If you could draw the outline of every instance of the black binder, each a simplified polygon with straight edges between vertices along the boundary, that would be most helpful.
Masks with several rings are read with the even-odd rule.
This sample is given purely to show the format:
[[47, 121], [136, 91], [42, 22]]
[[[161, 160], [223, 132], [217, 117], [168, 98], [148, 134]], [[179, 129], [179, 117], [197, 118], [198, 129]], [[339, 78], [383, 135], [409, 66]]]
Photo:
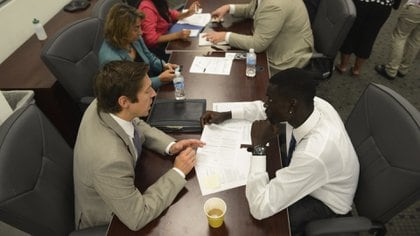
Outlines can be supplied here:
[[151, 126], [158, 128], [166, 132], [201, 132], [202, 128], [200, 124], [200, 118], [206, 108], [206, 99], [188, 99], [184, 100], [164, 99], [155, 99], [153, 106], [149, 115], [147, 121]]

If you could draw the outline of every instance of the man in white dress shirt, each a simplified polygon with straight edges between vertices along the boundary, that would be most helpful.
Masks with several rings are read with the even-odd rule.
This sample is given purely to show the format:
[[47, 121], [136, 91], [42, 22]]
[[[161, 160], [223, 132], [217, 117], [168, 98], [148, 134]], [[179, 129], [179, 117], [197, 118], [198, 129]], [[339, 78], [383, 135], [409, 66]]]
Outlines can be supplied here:
[[[207, 111], [202, 117], [202, 124], [222, 122], [227, 119], [245, 119], [253, 121], [251, 132], [253, 151], [250, 171], [246, 187], [246, 195], [249, 205], [251, 214], [257, 219], [263, 219], [271, 216], [288, 207], [292, 234], [302, 233], [306, 224], [313, 220], [349, 214], [358, 182], [359, 170], [359, 165], [357, 156], [340, 117], [333, 107], [327, 101], [315, 96], [317, 83], [315, 79], [315, 75], [302, 69], [292, 68], [278, 73], [271, 78], [267, 91], [267, 102], [256, 101], [243, 109], [220, 113], [211, 111]], [[268, 141], [278, 135], [280, 122], [286, 122], [286, 136], [290, 142], [287, 157], [282, 157], [285, 167], [276, 171], [276, 177], [270, 180], [266, 171], [266, 161], [265, 148]]]

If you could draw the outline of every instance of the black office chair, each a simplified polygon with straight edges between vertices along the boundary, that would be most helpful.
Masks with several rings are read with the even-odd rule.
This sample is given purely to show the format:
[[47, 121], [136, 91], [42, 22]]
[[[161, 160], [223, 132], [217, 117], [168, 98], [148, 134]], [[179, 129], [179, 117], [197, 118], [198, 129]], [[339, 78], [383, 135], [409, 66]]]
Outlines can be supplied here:
[[[0, 127], [0, 220], [32, 235], [67, 235], [75, 229], [74, 204], [73, 167], [73, 151], [49, 121], [33, 102], [15, 111]], [[72, 235], [105, 235], [107, 227], [103, 226], [73, 232]]]
[[104, 22], [105, 22], [107, 15], [112, 6], [113, 6], [118, 3], [122, 3], [126, 1], [118, 0], [99, 0], [95, 5], [92, 11], [92, 12], [91, 16], [94, 17], [98, 18]]
[[344, 217], [314, 221], [308, 224], [306, 228], [307, 235], [337, 235], [341, 233], [350, 233], [366, 231], [375, 231], [379, 235], [384, 235], [386, 231], [385, 224], [394, 216], [416, 201], [420, 199], [420, 113], [408, 101], [392, 90], [384, 86], [376, 84], [370, 84], [363, 93], [349, 117], [345, 125], [359, 159], [360, 165], [360, 177], [354, 201], [358, 216], [352, 217]]
[[338, 51], [352, 26], [356, 16], [356, 10], [352, 0], [321, 0], [319, 5], [317, 11], [312, 27], [315, 51], [307, 68], [306, 69], [321, 73], [321, 74], [324, 79], [332, 77], [334, 61]]
[[86, 18], [75, 22], [65, 27], [60, 31], [45, 44], [41, 53], [41, 58], [52, 73], [67, 92], [78, 105], [83, 112], [93, 99], [93, 82], [94, 76], [99, 69], [99, 61], [98, 56], [99, 50], [103, 41], [103, 23], [97, 18]]

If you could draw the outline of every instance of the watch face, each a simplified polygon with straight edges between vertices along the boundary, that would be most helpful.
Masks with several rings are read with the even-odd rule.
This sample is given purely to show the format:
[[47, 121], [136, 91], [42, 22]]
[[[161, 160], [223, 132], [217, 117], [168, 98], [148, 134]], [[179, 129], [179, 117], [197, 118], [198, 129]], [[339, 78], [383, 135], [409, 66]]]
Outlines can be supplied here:
[[253, 155], [266, 155], [266, 148], [267, 147], [258, 145], [254, 147]]

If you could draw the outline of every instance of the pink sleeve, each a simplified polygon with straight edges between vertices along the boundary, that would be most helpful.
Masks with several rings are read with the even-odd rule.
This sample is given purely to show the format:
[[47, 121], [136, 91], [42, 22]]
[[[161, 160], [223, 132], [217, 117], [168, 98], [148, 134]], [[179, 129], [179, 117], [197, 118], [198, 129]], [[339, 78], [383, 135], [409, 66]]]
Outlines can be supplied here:
[[170, 14], [170, 15], [172, 22], [176, 22], [177, 20], [177, 18], [180, 13], [181, 12], [179, 12], [176, 10], [171, 9], [169, 10]]
[[159, 15], [155, 9], [152, 9], [146, 6], [140, 6], [139, 9], [145, 14], [145, 18], [146, 19], [142, 20], [141, 27], [143, 32], [142, 36], [145, 42], [148, 47], [153, 46], [157, 44], [157, 41], [160, 36], [160, 34], [156, 31], [158, 19]]

